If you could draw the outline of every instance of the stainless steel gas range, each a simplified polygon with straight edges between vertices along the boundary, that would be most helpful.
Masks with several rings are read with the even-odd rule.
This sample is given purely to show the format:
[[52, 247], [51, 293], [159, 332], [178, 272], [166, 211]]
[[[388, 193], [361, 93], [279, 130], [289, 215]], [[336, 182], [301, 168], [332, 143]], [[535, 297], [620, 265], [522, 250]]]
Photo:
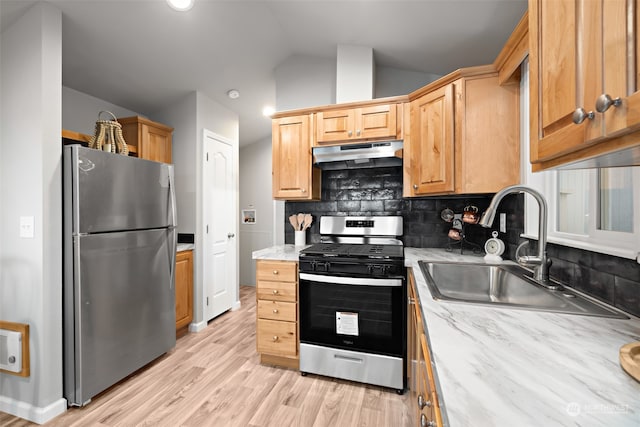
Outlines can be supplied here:
[[324, 216], [320, 220], [321, 243], [315, 244], [301, 251], [299, 259], [300, 343], [300, 371], [304, 374], [311, 373], [394, 388], [401, 394], [406, 387], [406, 279], [403, 244], [398, 238], [402, 233], [403, 222], [400, 216], [369, 217], [346, 217]]

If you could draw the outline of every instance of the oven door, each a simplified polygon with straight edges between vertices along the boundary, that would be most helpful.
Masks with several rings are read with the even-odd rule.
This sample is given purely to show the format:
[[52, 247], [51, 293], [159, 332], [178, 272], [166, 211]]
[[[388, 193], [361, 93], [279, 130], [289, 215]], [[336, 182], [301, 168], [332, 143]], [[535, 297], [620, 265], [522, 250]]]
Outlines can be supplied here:
[[306, 273], [300, 273], [299, 289], [300, 341], [305, 343], [364, 352], [403, 357], [406, 336], [405, 319], [406, 286], [404, 278], [365, 278], [347, 277]]

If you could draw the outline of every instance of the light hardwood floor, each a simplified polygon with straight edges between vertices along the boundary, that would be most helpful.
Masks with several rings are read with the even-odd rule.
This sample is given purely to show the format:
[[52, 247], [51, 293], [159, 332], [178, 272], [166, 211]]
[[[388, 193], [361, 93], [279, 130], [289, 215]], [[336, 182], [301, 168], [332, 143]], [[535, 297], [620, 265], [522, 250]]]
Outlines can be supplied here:
[[[241, 286], [241, 309], [223, 314], [215, 319], [202, 332], [189, 334], [179, 339], [175, 348], [146, 367], [96, 397], [85, 408], [73, 408], [44, 425], [65, 427], [76, 426], [256, 426], [313, 426], [317, 427], [360, 426], [402, 427], [411, 425], [409, 393], [399, 396], [393, 390], [312, 375], [303, 377], [296, 371], [260, 365], [255, 346], [255, 287]], [[4, 427], [36, 426], [36, 424], [0, 412], [0, 425]]]

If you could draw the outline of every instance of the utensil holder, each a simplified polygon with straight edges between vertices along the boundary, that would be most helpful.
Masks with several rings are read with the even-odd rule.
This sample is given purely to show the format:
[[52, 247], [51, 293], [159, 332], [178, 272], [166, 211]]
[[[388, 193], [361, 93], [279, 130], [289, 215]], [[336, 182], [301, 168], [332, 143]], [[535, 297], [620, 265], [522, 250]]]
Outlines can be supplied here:
[[302, 230], [295, 230], [294, 241], [295, 246], [302, 246], [306, 245], [306, 231]]

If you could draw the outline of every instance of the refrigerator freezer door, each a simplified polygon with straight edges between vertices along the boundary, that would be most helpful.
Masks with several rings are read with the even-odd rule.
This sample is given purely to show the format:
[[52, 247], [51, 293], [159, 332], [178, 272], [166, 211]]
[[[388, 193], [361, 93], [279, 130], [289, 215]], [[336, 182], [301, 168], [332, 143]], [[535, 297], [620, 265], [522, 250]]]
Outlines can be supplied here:
[[73, 218], [72, 231], [74, 235], [89, 233], [157, 228], [175, 225], [175, 212], [172, 195], [173, 175], [173, 165], [156, 162], [104, 152], [75, 145], [64, 146], [64, 167], [65, 191], [71, 191], [70, 195], [65, 194], [65, 218]]
[[175, 346], [175, 293], [172, 262], [175, 249], [172, 244], [172, 229], [150, 230], [78, 236], [74, 237], [73, 254], [75, 262], [74, 275], [76, 280], [66, 280], [64, 293], [65, 315], [65, 397], [70, 405], [82, 406], [94, 396], [164, 353]]

